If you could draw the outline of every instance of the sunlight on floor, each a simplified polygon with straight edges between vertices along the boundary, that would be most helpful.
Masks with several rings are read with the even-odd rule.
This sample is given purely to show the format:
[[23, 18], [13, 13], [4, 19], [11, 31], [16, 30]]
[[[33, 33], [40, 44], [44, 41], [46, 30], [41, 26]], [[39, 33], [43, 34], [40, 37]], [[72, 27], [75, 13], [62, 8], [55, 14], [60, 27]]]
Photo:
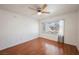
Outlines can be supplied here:
[[55, 54], [57, 55], [61, 53], [61, 55], [63, 51], [62, 50], [62, 49], [57, 47], [53, 45], [47, 44], [45, 44], [46, 52], [46, 54], [54, 55], [52, 54], [56, 55]]

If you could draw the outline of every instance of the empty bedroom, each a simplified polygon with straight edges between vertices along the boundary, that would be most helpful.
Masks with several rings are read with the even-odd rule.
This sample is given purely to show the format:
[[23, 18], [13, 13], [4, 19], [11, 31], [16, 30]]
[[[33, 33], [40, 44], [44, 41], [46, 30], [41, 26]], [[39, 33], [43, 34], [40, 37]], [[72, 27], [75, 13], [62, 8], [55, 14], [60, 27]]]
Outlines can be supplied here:
[[0, 4], [0, 55], [79, 55], [79, 4]]

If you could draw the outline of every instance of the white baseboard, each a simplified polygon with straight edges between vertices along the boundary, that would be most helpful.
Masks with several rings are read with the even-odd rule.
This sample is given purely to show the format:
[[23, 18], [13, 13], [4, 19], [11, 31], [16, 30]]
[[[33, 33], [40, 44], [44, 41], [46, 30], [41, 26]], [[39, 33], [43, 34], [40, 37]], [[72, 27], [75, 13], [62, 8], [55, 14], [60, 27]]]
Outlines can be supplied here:
[[37, 38], [38, 38], [38, 34], [32, 36], [31, 34], [29, 37], [22, 38], [24, 39], [18, 39], [21, 41], [16, 42], [18, 41], [8, 44], [7, 42], [5, 46], [4, 42], [3, 45], [1, 42], [2, 46], [0, 46], [0, 50], [2, 50], [15, 46], [23, 43], [34, 39]]

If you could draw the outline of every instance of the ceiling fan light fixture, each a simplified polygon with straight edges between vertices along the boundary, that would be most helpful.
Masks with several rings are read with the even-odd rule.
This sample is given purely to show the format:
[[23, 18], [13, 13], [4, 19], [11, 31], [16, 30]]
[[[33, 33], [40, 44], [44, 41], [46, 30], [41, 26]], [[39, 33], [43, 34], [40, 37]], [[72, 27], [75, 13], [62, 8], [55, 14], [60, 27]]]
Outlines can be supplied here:
[[43, 13], [39, 12], [36, 14], [40, 15]]

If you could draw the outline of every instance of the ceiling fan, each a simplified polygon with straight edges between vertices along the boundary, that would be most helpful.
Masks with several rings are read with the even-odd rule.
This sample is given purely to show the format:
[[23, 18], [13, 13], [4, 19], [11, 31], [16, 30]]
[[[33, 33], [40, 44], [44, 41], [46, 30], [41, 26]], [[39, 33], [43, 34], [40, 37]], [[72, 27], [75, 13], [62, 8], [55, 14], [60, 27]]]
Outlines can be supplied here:
[[37, 12], [38, 15], [40, 15], [44, 13], [47, 14], [51, 13], [46, 11], [45, 10], [46, 6], [47, 8], [47, 4], [43, 4], [41, 7], [39, 6], [35, 8], [29, 7], [29, 9], [31, 9]]

